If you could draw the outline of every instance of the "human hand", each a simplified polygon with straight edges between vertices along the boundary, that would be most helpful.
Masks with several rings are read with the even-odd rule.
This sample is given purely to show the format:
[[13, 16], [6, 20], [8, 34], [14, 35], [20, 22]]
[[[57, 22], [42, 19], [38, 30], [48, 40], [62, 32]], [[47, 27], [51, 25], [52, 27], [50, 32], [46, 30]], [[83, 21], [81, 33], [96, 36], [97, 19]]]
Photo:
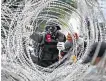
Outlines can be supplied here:
[[60, 50], [64, 50], [65, 49], [64, 42], [58, 42], [57, 45], [57, 49]]

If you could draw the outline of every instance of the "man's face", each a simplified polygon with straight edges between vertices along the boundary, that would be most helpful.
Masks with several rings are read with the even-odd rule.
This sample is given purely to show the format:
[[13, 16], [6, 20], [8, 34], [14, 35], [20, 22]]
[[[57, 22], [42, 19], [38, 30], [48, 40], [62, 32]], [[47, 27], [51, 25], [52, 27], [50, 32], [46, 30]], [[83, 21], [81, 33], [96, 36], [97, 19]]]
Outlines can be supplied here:
[[47, 32], [51, 34], [55, 32], [56, 31], [56, 27], [52, 26], [47, 26], [46, 29]]

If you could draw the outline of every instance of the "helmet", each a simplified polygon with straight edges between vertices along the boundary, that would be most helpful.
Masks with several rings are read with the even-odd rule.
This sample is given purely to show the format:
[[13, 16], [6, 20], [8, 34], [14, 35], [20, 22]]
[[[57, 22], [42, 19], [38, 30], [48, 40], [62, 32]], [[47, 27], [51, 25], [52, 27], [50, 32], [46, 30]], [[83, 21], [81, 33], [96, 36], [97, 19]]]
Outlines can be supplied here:
[[61, 29], [60, 26], [59, 22], [57, 21], [59, 20], [53, 19], [49, 19], [46, 23], [45, 31], [52, 32], [50, 33], [55, 33], [56, 31]]

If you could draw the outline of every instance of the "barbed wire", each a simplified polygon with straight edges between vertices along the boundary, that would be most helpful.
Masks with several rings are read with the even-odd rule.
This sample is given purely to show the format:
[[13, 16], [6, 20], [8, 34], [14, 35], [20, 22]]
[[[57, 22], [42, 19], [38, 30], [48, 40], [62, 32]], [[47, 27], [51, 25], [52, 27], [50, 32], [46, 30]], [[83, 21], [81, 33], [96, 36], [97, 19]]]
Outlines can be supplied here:
[[[79, 54], [79, 59], [81, 55], [86, 55], [90, 48], [89, 47], [92, 43], [100, 41], [106, 41], [106, 28], [105, 19], [103, 15], [100, 10], [100, 8], [96, 0], [75, 0], [75, 4], [71, 5], [61, 0], [19, 0], [21, 1], [13, 0], [2, 0], [1, 9], [2, 12], [1, 17], [1, 38], [2, 36], [1, 43], [2, 47], [1, 48], [1, 62], [2, 68], [1, 67], [2, 76], [1, 74], [2, 80], [3, 81], [70, 81], [78, 81], [83, 79], [87, 80], [88, 79], [85, 75], [85, 74], [90, 67], [91, 67], [90, 64], [84, 65], [78, 63], [71, 63], [70, 56], [70, 54], [76, 54], [76, 56], [79, 51], [81, 51]], [[67, 54], [62, 61], [67, 58], [69, 58], [61, 65], [57, 62], [47, 68], [44, 68], [34, 63], [31, 57], [28, 47], [31, 42], [32, 45], [34, 40], [30, 39], [30, 35], [34, 32], [38, 32], [37, 31], [38, 28], [42, 30], [44, 29], [39, 26], [42, 26], [42, 23], [45, 23], [49, 18], [53, 18], [58, 19], [58, 20], [61, 24], [61, 26], [62, 30], [70, 32], [72, 35], [74, 32], [74, 27], [69, 21], [69, 19], [73, 18], [76, 20], [76, 24], [78, 24], [79, 33], [83, 40], [87, 41], [87, 46], [88, 47], [84, 48], [84, 41], [80, 48], [81, 49], [77, 49], [78, 44], [76, 44], [76, 40], [74, 40], [74, 46], [73, 44], [74, 49]], [[99, 75], [94, 77], [90, 77], [91, 80], [98, 77]], [[35, 46], [36, 48], [37, 50], [37, 46]]]

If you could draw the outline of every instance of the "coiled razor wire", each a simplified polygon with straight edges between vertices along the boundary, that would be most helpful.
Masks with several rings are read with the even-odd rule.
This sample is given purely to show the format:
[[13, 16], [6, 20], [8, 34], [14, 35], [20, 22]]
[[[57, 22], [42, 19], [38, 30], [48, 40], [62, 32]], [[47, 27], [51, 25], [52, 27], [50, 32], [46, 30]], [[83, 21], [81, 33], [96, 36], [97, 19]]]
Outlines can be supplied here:
[[[65, 0], [2, 0], [1, 11], [2, 11], [1, 18], [1, 38], [2, 36], [1, 43], [1, 63], [2, 67], [1, 68], [1, 73], [2, 81], [82, 81], [82, 80], [86, 81], [105, 80], [106, 78], [105, 73], [106, 75], [106, 69], [103, 67], [99, 70], [102, 71], [91, 76], [90, 76], [86, 73], [88, 69], [92, 67], [90, 64], [83, 65], [78, 62], [76, 63], [72, 63], [70, 58], [71, 54], [73, 54], [77, 55], [77, 53], [79, 53], [79, 57], [78, 58], [80, 59], [82, 55], [86, 55], [89, 51], [89, 47], [92, 43], [100, 41], [106, 41], [106, 21], [101, 9], [97, 0], [69, 0], [69, 2], [65, 2]], [[41, 32], [44, 30], [45, 24], [49, 18], [54, 18], [58, 20], [61, 25], [62, 32], [63, 31], [72, 34], [76, 32], [74, 26], [70, 20], [73, 19], [77, 22], [73, 23], [78, 25], [76, 26], [77, 30], [77, 34], [78, 33], [81, 38], [82, 36], [83, 41], [80, 46], [80, 49], [76, 49], [79, 44], [76, 40], [73, 39], [74, 41], [73, 49], [68, 52], [68, 53], [61, 61], [54, 64], [46, 68], [41, 67], [34, 63], [31, 57], [31, 54], [28, 48], [30, 44], [36, 50], [38, 49], [37, 45], [39, 45], [29, 37], [33, 32], [37, 32], [37, 31]], [[102, 65], [104, 67], [106, 59], [106, 55], [99, 66], [98, 67]], [[88, 42], [86, 48], [84, 48], [84, 41]], [[32, 52], [35, 56], [36, 58], [37, 53], [38, 52]], [[98, 79], [96, 78], [99, 77]]]

